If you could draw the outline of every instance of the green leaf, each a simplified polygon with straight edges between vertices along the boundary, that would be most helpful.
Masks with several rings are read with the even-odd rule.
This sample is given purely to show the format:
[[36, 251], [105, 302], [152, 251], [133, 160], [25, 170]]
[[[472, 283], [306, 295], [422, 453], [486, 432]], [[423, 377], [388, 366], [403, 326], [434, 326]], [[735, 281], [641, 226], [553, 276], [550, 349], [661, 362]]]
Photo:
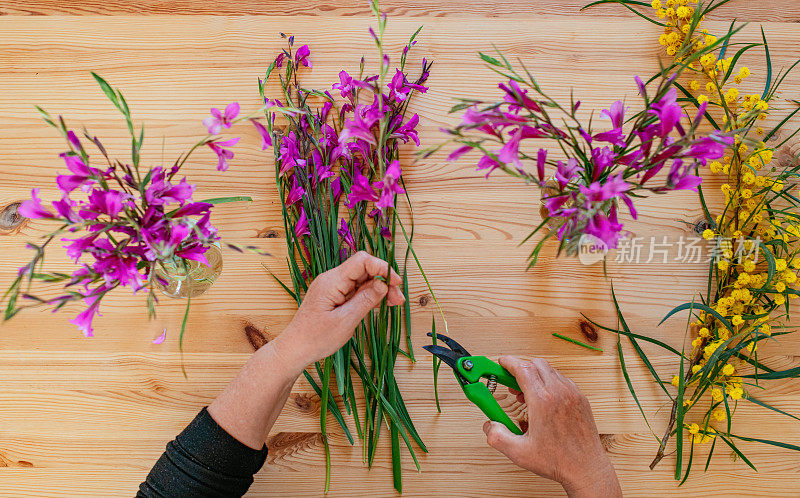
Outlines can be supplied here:
[[766, 99], [768, 95], [772, 79], [772, 64], [767, 41], [766, 40], [762, 25], [761, 32], [762, 38], [765, 50], [765, 54], [767, 70], [766, 82], [765, 83], [765, 88], [762, 94], [762, 99]]
[[770, 440], [765, 439], [748, 437], [729, 434], [729, 438], [730, 437], [750, 442], [758, 442], [779, 447], [796, 451], [800, 451], [800, 446], [797, 445]]
[[229, 197], [222, 197], [206, 199], [199, 201], [204, 203], [215, 204], [213, 205], [219, 204], [244, 201], [251, 202], [254, 200], [248, 196], [231, 196]]
[[110, 101], [118, 108], [121, 108], [116, 94], [107, 81], [94, 72], [91, 72], [92, 75]]
[[696, 308], [711, 314], [724, 325], [729, 330], [733, 333], [734, 332], [733, 327], [727, 319], [719, 314], [717, 311], [704, 304], [698, 303], [684, 303], [672, 309], [661, 321], [658, 325], [662, 324], [669, 318], [676, 313], [688, 309], [694, 309]]
[[492, 57], [481, 52], [478, 52], [479, 57], [485, 62], [491, 65], [499, 67], [504, 67], [498, 60]]
[[800, 421], [800, 418], [789, 413], [774, 407], [764, 402], [750, 396], [745, 396], [744, 399], [753, 403], [761, 406], [768, 409], [787, 416]]
[[745, 456], [736, 446], [732, 441], [730, 441], [721, 434], [718, 434], [717, 437], [727, 444], [747, 465], [757, 472], [757, 469]]
[[[780, 371], [776, 371], [763, 373], [758, 373], [758, 379], [765, 380], [774, 380], [800, 377], [800, 367], [796, 367]], [[755, 375], [751, 375], [741, 375], [741, 377], [746, 378], [755, 378]]]
[[657, 441], [661, 445], [661, 441], [652, 429], [645, 413], [636, 393], [627, 370], [621, 345], [620, 339], [618, 336], [617, 345], [617, 351], [621, 369], [627, 386], [640, 411], [646, 424]]

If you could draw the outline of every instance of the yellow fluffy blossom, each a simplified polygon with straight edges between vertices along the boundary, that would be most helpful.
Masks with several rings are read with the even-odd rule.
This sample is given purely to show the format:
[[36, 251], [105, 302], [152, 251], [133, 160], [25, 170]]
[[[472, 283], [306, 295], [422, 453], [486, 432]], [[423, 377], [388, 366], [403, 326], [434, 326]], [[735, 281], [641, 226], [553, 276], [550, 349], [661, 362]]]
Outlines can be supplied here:
[[727, 363], [722, 369], [722, 374], [726, 376], [730, 376], [734, 374], [735, 372], [735, 368], [729, 363]]

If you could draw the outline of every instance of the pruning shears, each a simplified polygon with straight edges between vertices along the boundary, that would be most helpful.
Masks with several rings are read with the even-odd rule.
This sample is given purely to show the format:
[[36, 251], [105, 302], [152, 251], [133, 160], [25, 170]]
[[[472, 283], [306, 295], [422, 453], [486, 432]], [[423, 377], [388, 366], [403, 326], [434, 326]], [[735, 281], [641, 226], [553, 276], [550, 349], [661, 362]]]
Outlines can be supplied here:
[[[490, 420], [502, 423], [514, 434], [520, 435], [524, 432], [516, 425], [500, 406], [493, 395], [498, 383], [519, 391], [519, 386], [513, 375], [500, 365], [484, 356], [472, 356], [466, 349], [453, 339], [441, 334], [435, 336], [449, 347], [430, 344], [422, 347], [450, 366], [466, 397], [479, 408]], [[432, 332], [426, 335], [433, 337]], [[485, 377], [486, 383], [481, 382]]]

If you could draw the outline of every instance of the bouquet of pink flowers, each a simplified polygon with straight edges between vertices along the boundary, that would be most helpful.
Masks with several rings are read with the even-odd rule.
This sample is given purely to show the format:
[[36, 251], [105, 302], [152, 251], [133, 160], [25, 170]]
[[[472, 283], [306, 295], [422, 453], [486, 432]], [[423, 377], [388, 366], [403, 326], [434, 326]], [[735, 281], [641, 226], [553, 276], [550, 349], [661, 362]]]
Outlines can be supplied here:
[[[140, 164], [140, 154], [144, 139], [144, 127], [136, 132], [128, 105], [121, 92], [113, 88], [100, 76], [92, 74], [103, 91], [124, 117], [131, 137], [131, 163], [110, 157], [100, 140], [84, 129], [83, 141], [66, 124], [62, 116], [55, 119], [47, 112], [37, 107], [46, 122], [58, 130], [65, 138], [68, 150], [61, 155], [69, 172], [57, 176], [55, 180], [62, 197], [46, 205], [39, 197], [39, 188], [33, 188], [32, 198], [21, 203], [18, 213], [29, 218], [50, 220], [59, 224], [58, 228], [46, 235], [43, 244], [27, 244], [35, 253], [33, 259], [19, 270], [18, 275], [3, 297], [8, 299], [3, 320], [8, 320], [23, 308], [44, 305], [58, 310], [71, 301], [82, 301], [86, 307], [71, 321], [88, 337], [93, 335], [92, 320], [99, 312], [101, 300], [116, 287], [129, 287], [135, 293], [146, 289], [148, 316], [154, 317], [157, 300], [155, 288], [167, 288], [169, 275], [176, 270], [188, 272], [189, 267], [207, 263], [206, 252], [219, 240], [217, 229], [209, 222], [213, 204], [251, 199], [247, 197], [230, 197], [194, 201], [195, 187], [184, 178], [176, 178], [194, 150], [205, 145], [218, 154], [218, 171], [225, 171], [234, 153], [229, 149], [240, 139], [221, 140], [220, 131], [245, 118], [238, 118], [239, 105], [233, 102], [223, 111], [212, 109], [212, 117], [205, 120], [209, 135], [199, 141], [169, 167], [157, 166], [145, 169]], [[70, 273], [43, 271], [45, 249], [60, 236], [68, 255], [79, 268]], [[30, 292], [34, 281], [63, 284], [64, 292], [54, 297], [39, 297]], [[265, 127], [253, 119], [253, 123], [268, 141]], [[99, 160], [89, 153], [89, 143], [99, 152]], [[237, 250], [258, 249], [227, 244]]]
[[[366, 251], [383, 259], [404, 278], [405, 310], [389, 307], [385, 302], [366, 317], [351, 340], [335, 354], [316, 364], [316, 378], [306, 371], [304, 376], [323, 399], [320, 424], [326, 451], [326, 491], [328, 487], [331, 467], [326, 421], [330, 411], [352, 444], [354, 440], [331, 390], [337, 389], [345, 410], [353, 415], [355, 427], [363, 443], [365, 464], [372, 466], [382, 425], [388, 424], [391, 442], [394, 485], [398, 491], [402, 490], [400, 449], [402, 440], [419, 468], [411, 441], [427, 451], [409, 415], [393, 372], [399, 353], [414, 360], [410, 342], [410, 313], [407, 272], [411, 238], [396, 210], [398, 199], [406, 198], [399, 153], [402, 144], [420, 145], [416, 129], [420, 118], [408, 110], [414, 95], [425, 92], [430, 64], [423, 58], [419, 76], [410, 79], [406, 69], [406, 56], [415, 42], [416, 32], [402, 51], [397, 69], [390, 73], [390, 59], [383, 51], [382, 41], [386, 20], [373, 1], [372, 8], [378, 19], [378, 31], [370, 30], [379, 52], [377, 74], [366, 74], [363, 57], [358, 75], [342, 70], [330, 90], [308, 90], [298, 83], [300, 72], [312, 66], [307, 45], [294, 49], [294, 37], [287, 37], [287, 46], [269, 67], [260, 88], [268, 113], [268, 126], [274, 146], [276, 180], [281, 199], [291, 281], [282, 287], [300, 304], [311, 279], [336, 266], [356, 251]], [[281, 96], [273, 100], [264, 96], [268, 78], [278, 78]], [[401, 271], [395, 238], [402, 237], [408, 242]], [[401, 339], [405, 324], [406, 340]], [[355, 393], [363, 394], [363, 403]]]
[[[537, 245], [530, 257], [530, 266], [534, 266], [544, 241], [555, 234], [560, 242], [559, 251], [576, 254], [583, 235], [588, 235], [608, 248], [614, 248], [625, 233], [618, 217], [619, 202], [625, 203], [633, 219], [637, 216], [632, 198], [648, 193], [662, 193], [682, 189], [694, 189], [703, 181], [696, 173], [697, 168], [708, 160], [721, 157], [734, 138], [714, 132], [708, 135], [697, 134], [706, 110], [706, 104], [702, 105], [686, 126], [682, 122], [683, 113], [672, 78], [663, 80], [651, 96], [640, 78], [635, 78], [643, 103], [642, 109], [626, 119], [627, 109], [622, 101], [617, 101], [599, 114], [610, 122], [610, 128], [598, 132], [592, 130], [592, 120], [586, 125], [578, 115], [580, 101], [573, 100], [566, 107], [549, 97], [526, 69], [524, 77], [500, 54], [502, 61], [480, 54], [493, 70], [508, 78], [508, 82], [499, 84], [503, 100], [488, 102], [462, 99], [450, 112], [464, 111], [461, 124], [446, 131], [459, 146], [448, 157], [453, 160], [474, 149], [481, 154], [476, 167], [490, 174], [498, 170], [534, 185], [541, 191], [544, 219], [531, 236], [547, 225], [553, 227]], [[546, 148], [525, 149], [524, 142], [531, 139], [555, 141], [556, 153]], [[667, 175], [661, 180], [653, 178], [663, 170]]]

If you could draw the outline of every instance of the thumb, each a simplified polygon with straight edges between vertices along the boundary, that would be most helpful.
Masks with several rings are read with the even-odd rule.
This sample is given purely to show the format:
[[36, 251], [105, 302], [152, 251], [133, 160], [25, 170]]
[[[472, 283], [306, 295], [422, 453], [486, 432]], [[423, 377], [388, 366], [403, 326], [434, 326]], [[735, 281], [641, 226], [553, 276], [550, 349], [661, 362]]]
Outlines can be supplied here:
[[482, 427], [487, 437], [487, 444], [503, 454], [516, 464], [522, 437], [518, 436], [513, 433], [501, 423], [493, 421], [486, 421]]
[[388, 288], [386, 284], [379, 280], [371, 280], [360, 287], [352, 297], [338, 308], [337, 312], [341, 314], [349, 326], [355, 328], [371, 309], [375, 308], [387, 294]]

